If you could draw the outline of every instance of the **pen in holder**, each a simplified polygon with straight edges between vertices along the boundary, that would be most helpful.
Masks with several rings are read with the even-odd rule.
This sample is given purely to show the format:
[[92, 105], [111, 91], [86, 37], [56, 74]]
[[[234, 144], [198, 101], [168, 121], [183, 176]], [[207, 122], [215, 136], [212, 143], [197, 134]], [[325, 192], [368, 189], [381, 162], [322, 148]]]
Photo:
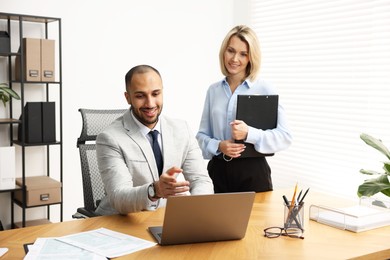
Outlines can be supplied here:
[[285, 203], [284, 208], [284, 227], [285, 229], [290, 228], [298, 228], [302, 230], [303, 232], [304, 228], [304, 202], [299, 203], [301, 204], [296, 204], [292, 206], [290, 204], [286, 205]]

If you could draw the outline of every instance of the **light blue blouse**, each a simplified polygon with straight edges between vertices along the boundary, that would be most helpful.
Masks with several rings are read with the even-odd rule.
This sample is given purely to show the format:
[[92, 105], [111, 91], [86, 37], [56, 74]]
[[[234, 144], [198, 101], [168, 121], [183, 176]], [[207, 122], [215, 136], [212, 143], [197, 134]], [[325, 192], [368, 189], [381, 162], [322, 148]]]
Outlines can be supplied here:
[[[226, 79], [224, 79], [211, 85], [208, 89], [204, 105], [203, 113], [201, 118], [199, 130], [196, 137], [203, 154], [204, 159], [210, 159], [215, 155], [219, 154], [218, 148], [220, 140], [225, 140], [232, 139], [231, 134], [231, 128], [229, 124], [236, 118], [237, 95], [259, 94], [262, 95], [276, 95], [277, 93], [270, 84], [261, 79], [252, 82], [247, 79], [232, 93]], [[265, 130], [257, 129], [253, 127], [249, 126], [248, 134], [246, 142], [254, 144], [256, 151], [263, 153], [274, 153], [285, 149], [290, 146], [292, 139], [284, 109], [279, 100], [278, 113], [278, 121], [276, 129]]]

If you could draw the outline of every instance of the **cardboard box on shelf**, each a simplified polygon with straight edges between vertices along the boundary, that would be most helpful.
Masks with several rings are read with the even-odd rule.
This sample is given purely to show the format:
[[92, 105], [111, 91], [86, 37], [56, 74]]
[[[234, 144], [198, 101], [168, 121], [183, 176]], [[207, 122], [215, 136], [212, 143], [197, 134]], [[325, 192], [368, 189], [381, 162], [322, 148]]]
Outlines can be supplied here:
[[[47, 176], [34, 176], [32, 177], [25, 177], [26, 193], [26, 206], [35, 206], [51, 204], [56, 203], [61, 203], [61, 183]], [[15, 192], [15, 199], [22, 203], [23, 201], [23, 190]], [[22, 178], [16, 178], [16, 185], [22, 186], [23, 183]]]
[[[41, 39], [29, 38], [23, 38], [23, 49], [24, 55], [23, 59], [24, 63], [24, 69], [25, 73], [24, 78], [25, 81], [41, 81]], [[21, 63], [20, 56], [16, 56], [15, 69], [15, 79], [20, 82], [22, 78], [21, 71]], [[19, 52], [21, 52], [20, 49], [19, 47]]]
[[45, 39], [41, 39], [41, 80], [45, 82], [51, 82], [55, 81], [55, 41], [53, 40]]

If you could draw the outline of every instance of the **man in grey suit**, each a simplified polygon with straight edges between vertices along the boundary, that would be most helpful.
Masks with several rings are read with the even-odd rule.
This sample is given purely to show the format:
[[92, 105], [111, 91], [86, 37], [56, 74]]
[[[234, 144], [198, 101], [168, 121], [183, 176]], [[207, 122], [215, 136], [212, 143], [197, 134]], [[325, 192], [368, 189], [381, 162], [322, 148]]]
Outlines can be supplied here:
[[[210, 194], [214, 192], [212, 182], [207, 172], [200, 149], [195, 138], [192, 134], [188, 125], [185, 121], [174, 119], [161, 115], [163, 104], [163, 87], [161, 75], [156, 69], [148, 65], [140, 65], [132, 68], [125, 76], [126, 86], [125, 98], [130, 106], [129, 110], [116, 120], [97, 137], [97, 156], [99, 168], [105, 188], [106, 195], [98, 206], [97, 213], [104, 215], [115, 214], [125, 214], [145, 210], [152, 210], [165, 205], [165, 198], [170, 196], [192, 194]], [[157, 130], [157, 138], [150, 135], [151, 130]]]

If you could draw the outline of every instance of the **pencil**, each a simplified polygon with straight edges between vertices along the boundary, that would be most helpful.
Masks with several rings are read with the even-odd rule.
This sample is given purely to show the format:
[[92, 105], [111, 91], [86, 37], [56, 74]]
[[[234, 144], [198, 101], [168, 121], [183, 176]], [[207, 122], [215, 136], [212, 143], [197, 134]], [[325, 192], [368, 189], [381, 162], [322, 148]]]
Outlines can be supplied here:
[[287, 219], [289, 219], [292, 211], [295, 205], [295, 199], [298, 185], [297, 187], [297, 185], [296, 183], [293, 195], [290, 206]]

